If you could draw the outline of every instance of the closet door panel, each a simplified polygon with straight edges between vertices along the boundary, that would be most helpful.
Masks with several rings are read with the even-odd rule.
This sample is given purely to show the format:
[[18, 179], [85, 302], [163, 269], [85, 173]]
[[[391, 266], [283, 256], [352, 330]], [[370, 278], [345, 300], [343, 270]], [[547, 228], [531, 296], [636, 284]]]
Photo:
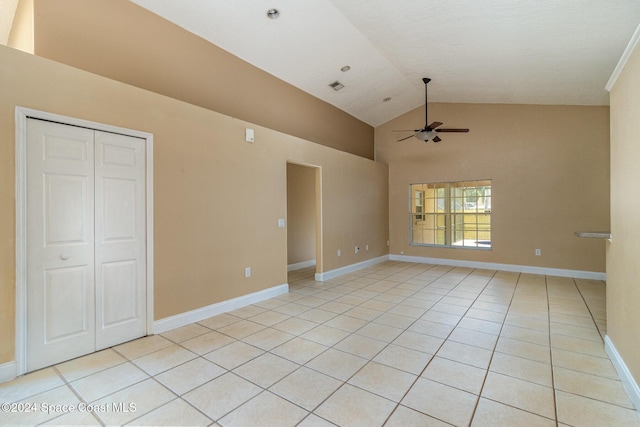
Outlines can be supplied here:
[[33, 119], [27, 121], [27, 220], [29, 225], [27, 236], [27, 370], [31, 371], [92, 352], [95, 348], [94, 225], [94, 131], [86, 129]]
[[145, 157], [145, 140], [138, 138], [96, 131], [96, 145], [95, 164], [96, 182], [95, 186], [96, 232], [95, 252], [96, 256], [97, 331], [96, 338], [97, 350], [146, 335], [146, 264]]

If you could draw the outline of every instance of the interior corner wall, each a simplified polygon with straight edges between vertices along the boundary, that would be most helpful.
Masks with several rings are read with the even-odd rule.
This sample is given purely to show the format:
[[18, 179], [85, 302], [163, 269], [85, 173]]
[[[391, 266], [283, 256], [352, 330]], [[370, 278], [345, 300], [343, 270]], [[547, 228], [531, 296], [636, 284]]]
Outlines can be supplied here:
[[127, 0], [35, 0], [34, 32], [35, 54], [66, 64], [215, 111], [369, 159], [373, 158], [373, 127], [337, 108], [245, 62], [199, 37]]
[[315, 182], [316, 168], [289, 163], [287, 163], [287, 261], [288, 265], [301, 263], [316, 259], [316, 187]]
[[640, 168], [637, 163], [640, 158], [640, 79], [640, 48], [636, 47], [617, 80], [610, 93], [611, 107], [611, 227], [612, 239], [607, 248], [607, 334], [635, 380], [636, 384], [640, 384], [640, 286], [640, 216], [640, 196], [638, 184], [640, 180]]
[[[605, 106], [574, 106], [434, 103], [429, 105], [430, 119], [443, 122], [445, 127], [469, 127], [470, 133], [444, 133], [440, 143], [426, 143], [413, 138], [397, 143], [403, 135], [392, 131], [396, 129], [415, 129], [424, 123], [424, 106], [376, 128], [376, 160], [389, 165], [390, 253], [411, 256], [595, 272], [605, 272], [605, 242], [599, 239], [579, 239], [573, 233], [577, 231], [609, 230], [609, 108]], [[474, 180], [492, 179], [491, 250], [414, 246], [410, 244], [409, 184]], [[541, 256], [535, 256], [535, 249], [541, 249]]]
[[30, 53], [34, 53], [33, 23], [34, 11], [34, 0], [19, 0], [8, 41], [7, 46]]
[[[287, 249], [286, 230], [278, 227], [278, 219], [286, 217], [286, 178], [287, 162], [318, 165], [322, 170], [323, 267], [328, 271], [385, 255], [388, 232], [387, 192], [388, 170], [386, 165], [267, 128], [4, 46], [0, 46], [0, 218], [0, 365], [13, 360], [15, 343], [16, 228], [15, 181], [15, 107], [20, 106], [70, 117], [152, 133], [154, 138], [154, 315], [157, 320], [287, 283]], [[342, 258], [331, 256], [340, 247], [363, 245], [367, 241], [370, 251]], [[244, 137], [247, 126], [255, 130], [255, 143], [246, 143]], [[251, 278], [244, 278], [245, 267], [252, 267]]]

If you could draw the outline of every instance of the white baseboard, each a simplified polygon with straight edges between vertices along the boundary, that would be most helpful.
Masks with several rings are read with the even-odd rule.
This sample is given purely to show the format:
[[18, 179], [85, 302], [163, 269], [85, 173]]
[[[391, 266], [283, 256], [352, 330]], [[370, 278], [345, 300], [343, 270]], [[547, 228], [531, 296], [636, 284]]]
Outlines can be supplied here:
[[630, 372], [621, 356], [618, 352], [608, 335], [604, 338], [605, 346], [605, 350], [613, 364], [615, 369], [623, 384], [628, 395], [636, 410], [640, 412], [640, 388]]
[[433, 258], [413, 256], [390, 254], [388, 260], [441, 265], [475, 268], [506, 271], [535, 274], [540, 274], [553, 276], [568, 277], [596, 280], [606, 280], [606, 274], [603, 272], [597, 272], [563, 269], [507, 264], [472, 261], [438, 258]]
[[288, 265], [287, 270], [289, 272], [299, 270], [304, 268], [311, 267], [316, 265], [316, 259], [312, 259], [310, 260], [301, 262]]
[[190, 311], [154, 321], [153, 326], [153, 333], [157, 334], [208, 318], [212, 316], [230, 311], [289, 292], [289, 284], [283, 284], [249, 294]]
[[2, 383], [14, 380], [17, 376], [17, 365], [16, 361], [12, 361], [0, 365], [0, 383]]
[[315, 281], [324, 281], [346, 274], [368, 267], [390, 260], [388, 255], [383, 256], [379, 257], [353, 264], [333, 270], [325, 272], [315, 274]]

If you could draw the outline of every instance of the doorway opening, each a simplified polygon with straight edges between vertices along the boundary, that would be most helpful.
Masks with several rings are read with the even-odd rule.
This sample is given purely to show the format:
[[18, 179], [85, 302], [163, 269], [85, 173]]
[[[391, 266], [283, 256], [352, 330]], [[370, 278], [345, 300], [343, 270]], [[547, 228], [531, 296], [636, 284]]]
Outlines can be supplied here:
[[322, 217], [321, 194], [321, 168], [317, 166], [287, 162], [287, 268], [288, 272], [297, 271], [313, 271], [317, 274], [322, 272]]

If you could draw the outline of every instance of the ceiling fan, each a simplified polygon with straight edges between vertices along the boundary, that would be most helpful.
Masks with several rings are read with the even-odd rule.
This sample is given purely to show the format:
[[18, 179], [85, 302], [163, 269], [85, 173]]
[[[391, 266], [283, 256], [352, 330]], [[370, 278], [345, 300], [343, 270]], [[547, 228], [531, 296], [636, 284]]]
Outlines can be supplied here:
[[406, 140], [413, 137], [426, 142], [430, 140], [436, 143], [440, 142], [441, 138], [437, 134], [441, 132], [450, 132], [465, 133], [469, 132], [469, 129], [463, 128], [439, 128], [443, 123], [435, 121], [428, 125], [428, 110], [427, 89], [428, 83], [432, 80], [429, 78], [422, 78], [425, 85], [425, 127], [417, 130], [398, 130], [393, 132], [414, 132], [414, 134], [398, 140], [398, 142]]

